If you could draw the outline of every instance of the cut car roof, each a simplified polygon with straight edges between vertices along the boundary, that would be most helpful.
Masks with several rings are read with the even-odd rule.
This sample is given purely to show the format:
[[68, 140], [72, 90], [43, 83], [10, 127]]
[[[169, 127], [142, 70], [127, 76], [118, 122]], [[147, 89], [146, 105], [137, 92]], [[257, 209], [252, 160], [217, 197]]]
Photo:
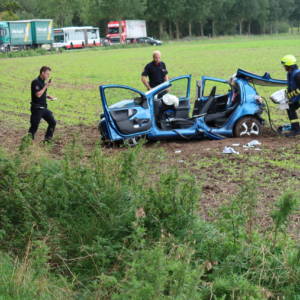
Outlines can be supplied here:
[[262, 76], [251, 73], [241, 69], [238, 69], [237, 74], [236, 72], [236, 77], [245, 79], [246, 80], [256, 85], [267, 86], [286, 86], [287, 84], [287, 80], [285, 80], [273, 79], [269, 73], [266, 73]]

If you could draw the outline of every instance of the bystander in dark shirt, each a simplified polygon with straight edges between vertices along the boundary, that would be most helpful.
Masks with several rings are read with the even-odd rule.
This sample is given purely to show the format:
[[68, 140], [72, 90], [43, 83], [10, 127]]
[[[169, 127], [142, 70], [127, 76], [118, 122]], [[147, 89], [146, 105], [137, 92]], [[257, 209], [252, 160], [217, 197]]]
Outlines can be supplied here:
[[142, 71], [142, 76], [148, 76], [149, 80], [149, 84], [151, 88], [153, 88], [159, 85], [165, 81], [164, 79], [165, 77], [168, 73], [166, 66], [164, 62], [161, 62], [157, 64], [153, 61], [151, 62], [145, 66], [143, 73]]
[[46, 102], [47, 96], [47, 90], [45, 90], [45, 91], [39, 99], [36, 95], [36, 93], [40, 91], [44, 88], [46, 82], [39, 77], [36, 78], [36, 79], [32, 81], [31, 86], [31, 107], [34, 108], [47, 108], [47, 100]]

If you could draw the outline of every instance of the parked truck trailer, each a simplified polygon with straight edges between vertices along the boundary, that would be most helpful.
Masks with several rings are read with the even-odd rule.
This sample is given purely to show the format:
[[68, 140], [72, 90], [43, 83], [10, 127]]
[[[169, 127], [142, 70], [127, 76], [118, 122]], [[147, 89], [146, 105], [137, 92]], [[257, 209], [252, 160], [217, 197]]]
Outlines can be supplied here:
[[45, 46], [51, 47], [53, 42], [53, 30], [52, 26], [53, 22], [51, 19], [46, 19], [42, 20], [37, 19], [33, 20], [29, 20], [7, 21], [0, 22], [0, 51], [4, 52], [14, 50], [19, 50], [32, 48], [36, 48], [40, 47]]
[[[108, 23], [107, 28], [107, 36], [106, 34], [107, 39], [109, 39], [112, 44], [117, 43], [135, 42], [136, 38], [146, 37], [147, 35], [146, 21], [144, 20], [124, 20], [120, 21], [112, 21]], [[121, 33], [120, 30], [120, 23], [121, 25]]]

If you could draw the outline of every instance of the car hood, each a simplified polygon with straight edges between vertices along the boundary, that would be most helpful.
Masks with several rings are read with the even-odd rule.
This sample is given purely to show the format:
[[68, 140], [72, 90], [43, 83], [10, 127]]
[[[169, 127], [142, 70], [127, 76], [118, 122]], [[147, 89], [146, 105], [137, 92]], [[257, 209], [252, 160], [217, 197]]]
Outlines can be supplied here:
[[271, 75], [268, 73], [267, 72], [262, 76], [251, 73], [241, 69], [238, 69], [237, 74], [236, 72], [236, 77], [245, 79], [246, 80], [256, 85], [267, 86], [274, 86], [272, 87], [281, 86], [279, 87], [288, 85], [287, 84], [287, 80], [283, 80], [275, 79], [271, 78]]

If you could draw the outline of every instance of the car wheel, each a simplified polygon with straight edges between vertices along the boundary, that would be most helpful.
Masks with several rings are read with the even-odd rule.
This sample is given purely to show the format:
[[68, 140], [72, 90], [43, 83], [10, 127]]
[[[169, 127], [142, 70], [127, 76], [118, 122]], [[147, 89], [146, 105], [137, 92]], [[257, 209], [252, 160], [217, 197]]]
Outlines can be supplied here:
[[101, 143], [103, 145], [108, 146], [112, 143], [108, 140], [107, 139], [104, 128], [102, 127], [102, 123], [103, 119], [101, 119], [100, 123], [99, 121], [98, 129], [100, 137]]
[[234, 130], [234, 136], [237, 137], [260, 136], [262, 132], [262, 125], [260, 121], [256, 118], [251, 116], [247, 116], [240, 119], [236, 124]]

